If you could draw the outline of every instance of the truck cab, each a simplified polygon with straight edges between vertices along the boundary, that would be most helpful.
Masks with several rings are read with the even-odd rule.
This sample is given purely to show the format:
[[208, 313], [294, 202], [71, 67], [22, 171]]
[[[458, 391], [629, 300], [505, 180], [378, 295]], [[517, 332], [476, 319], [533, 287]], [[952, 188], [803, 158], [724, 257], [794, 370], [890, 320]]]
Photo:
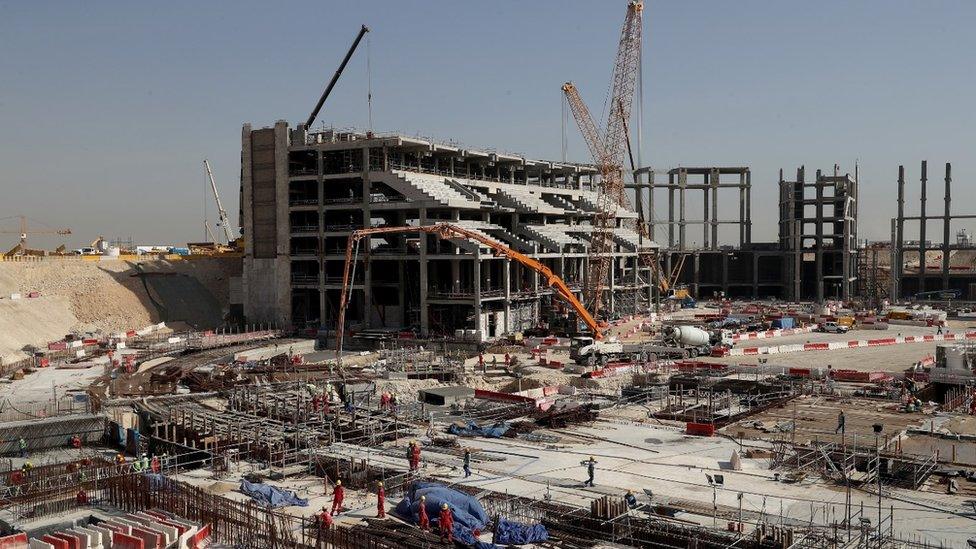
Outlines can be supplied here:
[[575, 361], [579, 362], [579, 359], [588, 353], [583, 351], [594, 343], [594, 339], [592, 337], [580, 336], [578, 337], [573, 337], [570, 342], [570, 358]]

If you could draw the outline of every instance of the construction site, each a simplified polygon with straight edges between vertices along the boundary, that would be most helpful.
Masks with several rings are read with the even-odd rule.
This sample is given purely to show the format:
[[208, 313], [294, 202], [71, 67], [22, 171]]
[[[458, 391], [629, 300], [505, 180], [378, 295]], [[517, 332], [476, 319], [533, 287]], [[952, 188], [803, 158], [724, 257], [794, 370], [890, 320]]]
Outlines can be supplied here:
[[[909, 159], [876, 184], [890, 188], [890, 240], [871, 242], [858, 237], [860, 168], [787, 166], [761, 188], [777, 197], [776, 235], [753, 239], [753, 173], [749, 166], [697, 165], [666, 168], [640, 165], [640, 136], [644, 18], [652, 6], [635, 0], [613, 3], [623, 16], [604, 120], [595, 120], [572, 80], [560, 90], [592, 157], [566, 161], [532, 159], [497, 148], [475, 149], [399, 133], [336, 129], [326, 124], [330, 95], [370, 29], [362, 25], [325, 88], [306, 120], [240, 128], [239, 219], [227, 214], [209, 161], [203, 171], [219, 215], [205, 242], [150, 247], [100, 237], [84, 248], [46, 251], [27, 241], [37, 235], [64, 237], [73, 232], [18, 215], [0, 219], [0, 236], [17, 240], [0, 261], [0, 547], [40, 549], [291, 548], [381, 549], [442, 547], [839, 549], [976, 547], [976, 246], [964, 226], [976, 213], [952, 208], [952, 165], [930, 172], [926, 160]], [[930, 177], [942, 189], [938, 214], [927, 208]], [[909, 205], [905, 189], [918, 180], [921, 201]]]

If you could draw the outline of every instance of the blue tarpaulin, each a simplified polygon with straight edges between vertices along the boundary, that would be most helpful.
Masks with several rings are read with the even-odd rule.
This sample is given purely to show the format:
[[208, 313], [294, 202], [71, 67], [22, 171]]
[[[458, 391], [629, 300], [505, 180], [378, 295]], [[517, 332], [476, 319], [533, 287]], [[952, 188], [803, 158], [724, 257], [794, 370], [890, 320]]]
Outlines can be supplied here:
[[489, 438], [500, 438], [508, 431], [510, 427], [508, 423], [496, 423], [491, 425], [479, 426], [475, 421], [469, 421], [465, 428], [455, 424], [451, 424], [448, 429], [448, 433], [458, 436], [472, 437], [477, 436], [481, 436]]
[[300, 498], [293, 492], [283, 490], [266, 484], [258, 483], [252, 483], [246, 480], [242, 480], [240, 486], [240, 491], [261, 503], [268, 505], [274, 508], [288, 506], [308, 506], [307, 500]]
[[509, 545], [515, 545], [537, 543], [547, 541], [549, 537], [547, 529], [541, 524], [530, 525], [509, 521], [499, 517], [495, 530], [494, 541], [500, 544]]
[[471, 545], [479, 549], [490, 549], [496, 547], [492, 544], [480, 542], [474, 537], [472, 530], [483, 530], [490, 519], [477, 499], [471, 496], [437, 483], [415, 482], [393, 511], [396, 515], [415, 524], [419, 522], [418, 510], [421, 496], [425, 496], [425, 507], [432, 524], [437, 525], [442, 504], [447, 503], [451, 509], [454, 520], [453, 534], [455, 539], [463, 544]]

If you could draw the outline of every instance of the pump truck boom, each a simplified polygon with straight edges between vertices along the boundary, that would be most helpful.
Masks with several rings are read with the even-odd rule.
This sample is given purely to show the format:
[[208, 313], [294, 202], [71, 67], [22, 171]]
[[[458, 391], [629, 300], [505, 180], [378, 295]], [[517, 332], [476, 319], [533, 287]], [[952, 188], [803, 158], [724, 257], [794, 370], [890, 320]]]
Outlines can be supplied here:
[[542, 275], [547, 285], [566, 301], [591, 332], [594, 340], [598, 342], [604, 338], [603, 329], [560, 277], [542, 263], [513, 249], [474, 231], [449, 223], [439, 223], [425, 226], [408, 226], [361, 229], [352, 232], [347, 242], [336, 332], [337, 358], [341, 368], [341, 355], [345, 325], [345, 317], [350, 297], [350, 281], [354, 277], [357, 260], [359, 241], [370, 236], [407, 233], [432, 234], [442, 239], [464, 239], [477, 242], [491, 249], [494, 254], [517, 262]]

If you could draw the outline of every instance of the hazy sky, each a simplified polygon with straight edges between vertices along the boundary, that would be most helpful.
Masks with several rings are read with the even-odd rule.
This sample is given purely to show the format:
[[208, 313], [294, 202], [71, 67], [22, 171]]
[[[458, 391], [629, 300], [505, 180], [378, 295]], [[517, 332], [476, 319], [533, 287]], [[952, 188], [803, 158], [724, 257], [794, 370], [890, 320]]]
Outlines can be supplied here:
[[[561, 156], [561, 83], [573, 79], [596, 116], [603, 111], [625, 1], [455, 1], [313, 2], [0, 2], [0, 217], [22, 213], [48, 225], [72, 227], [74, 247], [101, 235], [130, 237], [139, 243], [168, 243], [202, 239], [204, 198], [213, 221], [214, 209], [204, 185], [202, 158], [211, 159], [226, 208], [236, 221], [241, 123], [268, 125], [281, 118], [296, 123], [305, 119], [361, 24], [369, 25], [374, 127], [558, 160]], [[918, 161], [930, 160], [930, 212], [942, 211], [942, 164], [953, 160], [956, 211], [976, 212], [971, 179], [976, 173], [973, 158], [976, 3], [969, 1], [717, 1], [650, 1], [645, 13], [645, 72], [644, 163], [661, 170], [680, 165], [747, 165], [753, 170], [754, 240], [775, 239], [778, 169], [830, 170], [835, 162], [851, 173], [858, 158], [861, 166], [861, 238], [888, 239], [898, 163], [908, 166], [910, 208], [916, 209]], [[362, 45], [319, 118], [342, 127], [366, 127], [366, 44]], [[571, 120], [569, 160], [588, 161], [586, 150]], [[721, 217], [731, 216], [738, 203], [730, 199]], [[5, 220], [0, 230], [17, 229], [14, 220]], [[0, 244], [17, 237], [0, 234]]]

